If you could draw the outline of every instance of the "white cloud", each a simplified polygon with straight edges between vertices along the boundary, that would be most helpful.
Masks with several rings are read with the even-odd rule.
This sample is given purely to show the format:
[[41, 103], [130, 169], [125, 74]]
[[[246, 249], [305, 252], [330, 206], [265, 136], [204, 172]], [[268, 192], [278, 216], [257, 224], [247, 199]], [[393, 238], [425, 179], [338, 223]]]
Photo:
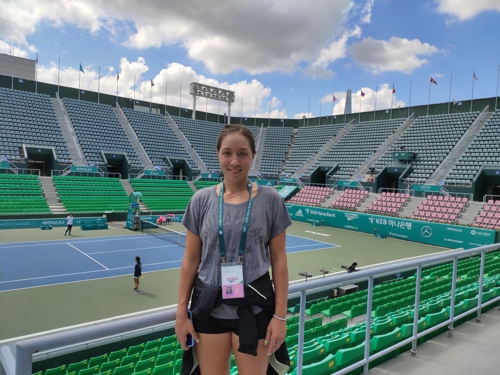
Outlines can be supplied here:
[[346, 30], [338, 39], [334, 40], [325, 48], [321, 49], [318, 57], [307, 69], [307, 74], [314, 77], [330, 79], [335, 73], [327, 68], [337, 60], [345, 57], [348, 39], [354, 37], [359, 37], [361, 34], [361, 28], [358, 25], [351, 30]]
[[435, 0], [437, 4], [437, 11], [440, 13], [449, 15], [461, 21], [465, 21], [474, 17], [478, 14], [485, 11], [500, 11], [500, 1], [496, 0], [476, 0], [472, 1], [468, 0]]
[[[27, 58], [28, 57], [29, 57], [30, 52], [27, 51], [23, 49], [10, 44], [4, 41], [0, 40], [0, 53], [4, 54], [8, 54], [10, 55], [12, 51], [14, 56]], [[14, 48], [13, 50], [11, 49]]]
[[[365, 87], [352, 93], [351, 98], [351, 108], [353, 113], [363, 112], [377, 110], [390, 109], [392, 100], [392, 108], [396, 108], [405, 106], [405, 101], [397, 99], [397, 87], [395, 87], [396, 93], [392, 94], [392, 85], [385, 83], [380, 85], [377, 90], [371, 88]], [[343, 115], [346, 101], [346, 92], [335, 92], [334, 95], [336, 96], [337, 100], [333, 110], [333, 115]], [[361, 95], [362, 90], [366, 96], [362, 97]], [[330, 100], [333, 97], [329, 96]]]
[[[253, 117], [256, 110], [266, 113], [264, 117], [268, 116], [269, 100], [273, 108], [282, 105], [276, 97], [271, 97], [271, 89], [265, 86], [257, 80], [247, 81], [246, 80], [233, 83], [221, 82], [198, 74], [190, 67], [177, 63], [173, 63], [156, 73], [151, 72], [144, 58], [140, 57], [135, 61], [129, 61], [125, 58], [121, 59], [117, 71], [119, 71], [118, 90], [119, 96], [134, 98], [134, 75], [136, 84], [135, 89], [135, 98], [140, 100], [149, 101], [151, 92], [151, 100], [156, 103], [164, 104], [166, 98], [169, 105], [192, 109], [194, 101], [189, 93], [189, 84], [193, 81], [234, 91], [236, 99], [232, 106], [232, 115], [239, 116]], [[99, 73], [99, 67], [83, 65], [85, 74], [80, 74], [80, 86], [82, 90], [98, 91]], [[116, 95], [117, 83], [115, 70], [110, 67], [101, 68], [100, 92], [111, 95]], [[48, 66], [38, 66], [38, 80], [49, 83], [57, 84], [58, 76], [58, 69], [57, 62], [53, 62]], [[79, 70], [73, 67], [61, 67], [60, 76], [60, 85], [78, 88]], [[197, 110], [223, 114], [227, 113], [228, 109], [226, 104], [200, 98], [197, 102]], [[283, 117], [283, 110], [273, 109], [270, 117]], [[154, 80], [155, 86], [151, 89], [150, 79]]]
[[382, 40], [378, 40], [368, 37], [359, 42], [353, 44], [347, 49], [347, 53], [352, 56], [355, 62], [360, 65], [365, 67], [374, 74], [389, 71], [397, 71], [405, 73], [411, 73], [416, 69], [429, 61], [418, 56], [430, 56], [441, 51], [436, 47], [427, 43], [423, 43], [417, 39], [410, 40], [403, 38], [391, 37], [388, 41]]
[[305, 112], [301, 112], [301, 113], [294, 114], [294, 119], [303, 119], [305, 117], [306, 119], [309, 118], [313, 117], [312, 113], [310, 111], [309, 113]]
[[316, 61], [310, 72], [318, 76], [332, 76], [332, 72], [327, 71], [328, 65], [345, 53], [345, 29], [355, 29], [355, 23], [369, 23], [374, 0], [364, 0], [357, 2], [350, 0], [316, 0], [314, 6], [302, 0], [221, 0], [215, 5], [205, 0], [192, 0], [187, 3], [174, 0], [149, 0], [138, 6], [135, 0], [121, 0], [119, 6], [114, 1], [92, 0], [55, 0], [51, 1], [29, 0], [1, 0], [0, 11], [0, 34], [5, 42], [26, 46], [26, 36], [33, 34], [42, 21], [58, 29], [69, 24], [95, 34], [104, 30], [110, 39], [116, 40], [118, 36], [123, 37], [120, 41], [131, 47], [141, 49], [175, 44], [185, 49], [188, 56], [194, 60], [203, 62], [210, 71], [216, 73], [227, 73], [243, 69], [252, 74], [276, 71], [292, 72], [299, 66], [307, 66]]

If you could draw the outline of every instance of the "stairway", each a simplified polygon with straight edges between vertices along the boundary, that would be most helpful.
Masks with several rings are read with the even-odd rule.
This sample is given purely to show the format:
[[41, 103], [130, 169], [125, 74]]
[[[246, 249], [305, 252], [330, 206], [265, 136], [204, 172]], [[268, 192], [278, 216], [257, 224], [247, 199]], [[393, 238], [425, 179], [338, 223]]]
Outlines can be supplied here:
[[369, 206], [378, 198], [379, 194], [375, 193], [370, 193], [366, 199], [357, 207], [357, 211], [362, 212], [366, 212]]
[[366, 160], [355, 172], [351, 178], [352, 180], [356, 180], [360, 177], [364, 177], [365, 174], [368, 173], [370, 167], [372, 167], [391, 147], [408, 128], [413, 124], [415, 120], [412, 113], [407, 120], [403, 122], [395, 132], [383, 143], [379, 146], [375, 153]]
[[190, 186], [194, 193], [196, 193], [198, 190], [193, 181], [187, 181], [188, 185]]
[[185, 150], [191, 157], [200, 172], [207, 172], [208, 170], [205, 164], [201, 158], [191, 145], [187, 139], [178, 126], [169, 114], [167, 113], [165, 117], [167, 122], [170, 126], [172, 130], [177, 136], [179, 140], [183, 145]]
[[267, 129], [262, 126], [261, 127], [259, 133], [259, 134], [256, 145], [256, 156], [254, 160], [250, 174], [251, 175], [255, 176], [260, 169], [260, 165], [262, 158], [263, 149], [265, 138], [267, 133]]
[[75, 131], [63, 102], [60, 98], [50, 98], [53, 105], [58, 122], [60, 127], [67, 146], [73, 163], [83, 165], [88, 165], [88, 163], [82, 149]]
[[134, 192], [134, 190], [128, 179], [122, 179], [120, 180], [124, 188], [127, 193], [127, 195], [129, 195]]
[[60, 202], [52, 177], [41, 176], [40, 179], [44, 195], [52, 214], [66, 214], [68, 213], [65, 208], [63, 204]]
[[409, 202], [404, 206], [402, 211], [400, 211], [399, 216], [402, 217], [408, 217], [412, 216], [414, 212], [422, 202], [425, 199], [421, 197], [411, 197]]
[[129, 139], [132, 146], [138, 156], [141, 163], [144, 169], [153, 169], [154, 165], [143, 147], [137, 135], [128, 120], [120, 106], [118, 104], [113, 110], [115, 114], [125, 133]]
[[484, 204], [484, 202], [478, 202], [470, 201], [468, 205], [465, 207], [457, 221], [459, 225], [469, 225], [473, 223], [476, 217], [480, 212]]
[[353, 118], [351, 122], [346, 125], [332, 138], [323, 146], [311, 157], [302, 164], [292, 175], [292, 177], [297, 178], [300, 174], [304, 175], [306, 171], [321, 159], [325, 153], [337, 144], [343, 137], [345, 135], [353, 128], [357, 125]]

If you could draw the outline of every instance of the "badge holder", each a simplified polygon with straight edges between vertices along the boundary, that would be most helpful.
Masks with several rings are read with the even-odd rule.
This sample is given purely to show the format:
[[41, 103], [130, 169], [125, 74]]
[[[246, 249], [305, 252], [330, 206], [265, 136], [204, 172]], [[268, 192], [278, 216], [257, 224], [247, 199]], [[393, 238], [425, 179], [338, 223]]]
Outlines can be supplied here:
[[231, 263], [225, 263], [221, 264], [221, 274], [222, 296], [223, 299], [244, 298], [244, 286], [243, 271], [243, 267], [241, 262], [233, 262]]

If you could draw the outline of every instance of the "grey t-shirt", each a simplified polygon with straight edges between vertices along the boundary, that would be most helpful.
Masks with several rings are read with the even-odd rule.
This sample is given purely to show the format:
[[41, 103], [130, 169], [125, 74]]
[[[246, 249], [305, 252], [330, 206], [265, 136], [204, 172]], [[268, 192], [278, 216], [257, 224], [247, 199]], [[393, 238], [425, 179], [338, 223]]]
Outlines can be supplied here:
[[[270, 267], [269, 241], [275, 237], [292, 224], [284, 202], [278, 193], [272, 187], [260, 186], [258, 192], [254, 197], [250, 217], [250, 221], [243, 261], [243, 269], [245, 286], [266, 273]], [[202, 253], [201, 260], [198, 270], [198, 276], [203, 283], [210, 286], [221, 286], [221, 280], [220, 251], [218, 233], [218, 196], [215, 185], [198, 191], [192, 198], [186, 210], [182, 223], [190, 231], [201, 238], [202, 244]], [[247, 201], [235, 204], [224, 203], [223, 219], [224, 237], [228, 262], [236, 262], [238, 257], [238, 250], [242, 231], [243, 221], [247, 206]], [[211, 312], [213, 317], [225, 319], [237, 319], [236, 307], [222, 305]]]

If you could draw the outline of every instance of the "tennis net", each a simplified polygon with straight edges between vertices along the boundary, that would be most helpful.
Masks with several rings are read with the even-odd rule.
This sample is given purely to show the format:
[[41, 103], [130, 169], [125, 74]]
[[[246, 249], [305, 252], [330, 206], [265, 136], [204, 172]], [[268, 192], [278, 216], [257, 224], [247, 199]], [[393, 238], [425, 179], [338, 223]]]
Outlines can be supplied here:
[[142, 220], [141, 221], [141, 231], [148, 234], [156, 237], [165, 241], [173, 243], [180, 246], [185, 247], [186, 241], [185, 239], [186, 237], [185, 233], [178, 232], [168, 228], [154, 224], [154, 223]]

